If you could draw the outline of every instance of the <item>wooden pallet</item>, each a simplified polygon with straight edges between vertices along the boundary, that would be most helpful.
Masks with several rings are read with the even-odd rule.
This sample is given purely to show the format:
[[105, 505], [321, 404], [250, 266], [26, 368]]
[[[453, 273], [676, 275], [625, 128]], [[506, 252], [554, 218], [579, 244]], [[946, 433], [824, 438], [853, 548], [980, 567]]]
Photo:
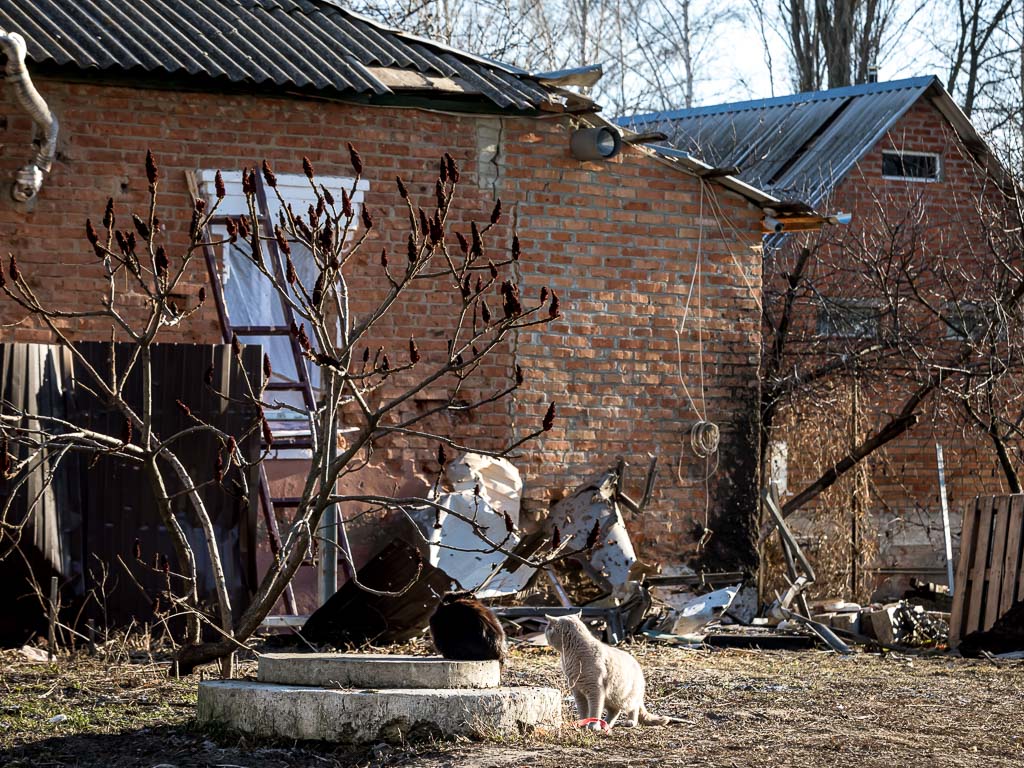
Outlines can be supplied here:
[[956, 576], [950, 628], [950, 646], [955, 647], [963, 637], [974, 631], [989, 629], [1016, 601], [1024, 600], [1024, 564], [1022, 558], [1024, 543], [1024, 493], [1006, 496], [978, 496], [973, 508], [965, 511], [960, 544], [960, 553]]

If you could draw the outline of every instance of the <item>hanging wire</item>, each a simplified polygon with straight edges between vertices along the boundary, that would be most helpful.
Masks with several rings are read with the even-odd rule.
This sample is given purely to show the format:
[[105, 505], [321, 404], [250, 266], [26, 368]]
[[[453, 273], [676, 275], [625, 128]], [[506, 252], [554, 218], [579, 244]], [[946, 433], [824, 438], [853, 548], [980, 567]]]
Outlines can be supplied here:
[[720, 429], [716, 423], [704, 420], [700, 420], [693, 425], [690, 431], [691, 450], [700, 458], [707, 458], [718, 450], [720, 438]]

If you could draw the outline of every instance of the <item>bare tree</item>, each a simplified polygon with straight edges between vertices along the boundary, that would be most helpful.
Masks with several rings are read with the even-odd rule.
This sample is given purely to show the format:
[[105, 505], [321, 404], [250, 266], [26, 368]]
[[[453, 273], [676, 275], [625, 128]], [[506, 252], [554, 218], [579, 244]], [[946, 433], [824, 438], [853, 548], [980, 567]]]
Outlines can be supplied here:
[[898, 45], [910, 22], [924, 6], [923, 2], [901, 3], [896, 0], [780, 0], [773, 6], [763, 0], [750, 0], [750, 10], [760, 29], [771, 29], [784, 43], [789, 56], [792, 85], [799, 92], [841, 87], [867, 81], [871, 68], [879, 65]]
[[1020, 14], [1023, 8], [1019, 0], [958, 0], [948, 8], [952, 19], [943, 19], [946, 23], [953, 21], [954, 37], [952, 44], [945, 52], [949, 59], [949, 71], [946, 84], [947, 91], [960, 97], [959, 102], [965, 113], [970, 118], [980, 95], [995, 85], [992, 77], [995, 62], [1019, 52], [1019, 46], [1014, 50], [1009, 37], [1007, 23], [1015, 16]]
[[[791, 241], [766, 253], [764, 276], [764, 338], [761, 445], [763, 465], [768, 473], [772, 441], [805, 427], [820, 430], [833, 420], [840, 434], [815, 466], [804, 466], [800, 482], [782, 507], [787, 516], [808, 504], [924, 419], [947, 432], [963, 432], [991, 445], [993, 461], [1009, 490], [1019, 489], [1024, 449], [1024, 332], [1024, 272], [1021, 268], [1024, 229], [1018, 192], [1007, 177], [991, 178], [968, 157], [964, 160], [979, 170], [972, 192], [954, 196], [940, 212], [926, 190], [911, 188], [877, 197], [871, 213], [849, 228]], [[849, 411], [853, 392], [855, 427], [847, 439], [850, 418], [831, 418]], [[824, 430], [817, 432], [815, 443], [828, 443]]]
[[[339, 504], [357, 505], [363, 515], [397, 511], [408, 515], [414, 506], [442, 509], [430, 499], [338, 494], [337, 480], [366, 466], [375, 447], [394, 439], [416, 442], [433, 450], [442, 469], [450, 452], [472, 449], [446, 426], [446, 415], [465, 414], [507, 400], [524, 378], [517, 366], [504, 382], [485, 378], [482, 368], [504, 349], [511, 333], [559, 318], [559, 297], [546, 288], [532, 301], [522, 297], [511, 271], [521, 252], [515, 234], [503, 256], [487, 250], [485, 242], [503, 216], [501, 203], [466, 233], [447, 231], [460, 174], [455, 161], [447, 153], [441, 160], [430, 201], [416, 201], [399, 177], [396, 192], [409, 218], [404, 252], [368, 258], [364, 248], [377, 224], [371, 211], [351, 203], [363, 171], [362, 158], [349, 146], [355, 178], [350, 189], [330, 190], [318, 182], [311, 163], [303, 158], [303, 170], [317, 202], [306, 212], [294, 212], [280, 195], [272, 167], [244, 170], [241, 180], [249, 214], [222, 222], [227, 242], [238, 243], [254, 269], [301, 321], [290, 329], [322, 381], [320, 401], [310, 419], [315, 446], [292, 525], [274, 562], [235, 621], [224, 573], [221, 548], [200, 490], [206, 483], [221, 483], [234, 468], [240, 481], [251, 466], [238, 447], [242, 435], [229, 435], [191, 412], [187, 402], [178, 403], [192, 423], [175, 434], [158, 434], [154, 426], [153, 387], [161, 373], [152, 366], [152, 348], [166, 332], [187, 322], [207, 297], [203, 288], [189, 308], [179, 307], [178, 289], [208, 237], [216, 237], [217, 208], [227, 191], [218, 172], [212, 201], [195, 200], [188, 244], [176, 255], [164, 240], [157, 215], [160, 174], [155, 160], [147, 153], [146, 170], [150, 202], [143, 215], [131, 214], [129, 229], [119, 229], [112, 201], [98, 226], [87, 220], [84, 231], [107, 284], [94, 309], [70, 310], [46, 305], [34, 294], [31, 278], [13, 255], [0, 285], [7, 296], [44, 325], [84, 371], [87, 386], [123, 417], [125, 429], [113, 436], [81, 425], [74, 415], [62, 420], [25, 412], [5, 402], [0, 423], [3, 469], [12, 489], [0, 513], [0, 537], [16, 540], [25, 520], [13, 519], [11, 502], [31, 472], [44, 465], [50, 478], [69, 452], [108, 456], [140, 465], [149, 476], [160, 517], [172, 537], [180, 563], [168, 579], [168, 598], [191, 618], [186, 644], [177, 657], [181, 673], [214, 659], [227, 658], [252, 635], [280, 597], [317, 536], [325, 510]], [[127, 341], [132, 349], [128, 365], [103, 372], [91, 367], [64, 330], [71, 319], [111, 324], [112, 334]], [[178, 485], [201, 524], [203, 544], [217, 590], [215, 612], [204, 611], [197, 601], [197, 558], [172, 508]], [[392, 313], [424, 306], [431, 331], [446, 335], [445, 343], [389, 337], [384, 323]], [[210, 435], [221, 443], [223, 462], [213, 478], [189, 476], [182, 453], [198, 435]], [[266, 415], [286, 406], [268, 396], [269, 360], [265, 358], [263, 375], [242, 396], [259, 414], [247, 432], [258, 431], [268, 451], [273, 439]], [[469, 524], [481, 540], [481, 551], [506, 551], [514, 526], [501, 541], [492, 541], [478, 521], [444, 510]], [[375, 275], [376, 295], [353, 297], [350, 287], [355, 273]], [[264, 220], [258, 198], [265, 192], [278, 197], [282, 213], [277, 223]], [[123, 386], [131, 375], [142, 375], [142, 406], [132, 407]], [[498, 452], [503, 454], [553, 426], [553, 403], [538, 429]], [[300, 248], [315, 269], [305, 281], [294, 264]], [[426, 409], [410, 408], [411, 401], [429, 391], [435, 404]], [[201, 642], [199, 621], [216, 630], [218, 640]], [[357, 316], [351, 308], [358, 297], [369, 307]], [[349, 428], [345, 445], [337, 445], [342, 422]], [[353, 562], [342, 535], [340, 556]], [[240, 359], [243, 348], [234, 340], [234, 356]], [[213, 390], [214, 378], [208, 372], [205, 386]], [[181, 585], [172, 589], [172, 574]]]

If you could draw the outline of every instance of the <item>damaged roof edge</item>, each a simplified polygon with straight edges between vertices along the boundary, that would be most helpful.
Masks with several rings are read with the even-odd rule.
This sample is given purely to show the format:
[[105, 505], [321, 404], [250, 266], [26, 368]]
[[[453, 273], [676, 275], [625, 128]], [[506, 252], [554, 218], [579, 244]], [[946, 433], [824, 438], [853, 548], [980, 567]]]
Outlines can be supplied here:
[[743, 197], [755, 205], [762, 208], [780, 204], [781, 200], [765, 191], [743, 181], [731, 174], [715, 174], [716, 169], [686, 152], [659, 145], [644, 145], [631, 143], [630, 137], [640, 135], [620, 124], [606, 119], [595, 114], [589, 116], [591, 122], [597, 127], [605, 127], [619, 132], [623, 137], [623, 141], [654, 160], [699, 178], [709, 178], [725, 188]]
[[657, 158], [670, 161], [673, 165], [681, 166], [693, 175], [702, 178], [710, 177], [724, 187], [742, 196], [761, 208], [780, 204], [782, 200], [730, 174], [721, 175], [716, 173], [717, 169], [684, 151], [662, 146], [653, 146], [645, 149]]

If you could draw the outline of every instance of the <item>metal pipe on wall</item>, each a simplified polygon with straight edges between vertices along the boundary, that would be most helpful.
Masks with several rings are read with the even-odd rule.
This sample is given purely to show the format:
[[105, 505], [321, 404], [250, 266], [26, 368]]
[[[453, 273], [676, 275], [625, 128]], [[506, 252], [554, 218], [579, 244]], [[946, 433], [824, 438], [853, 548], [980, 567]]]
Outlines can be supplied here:
[[35, 87], [27, 70], [25, 59], [27, 51], [25, 39], [19, 33], [0, 30], [0, 48], [6, 56], [4, 80], [12, 88], [17, 103], [32, 119], [42, 133], [42, 141], [32, 160], [17, 172], [12, 190], [12, 197], [19, 202], [27, 202], [36, 196], [42, 185], [45, 173], [49, 173], [55, 157], [59, 123]]

